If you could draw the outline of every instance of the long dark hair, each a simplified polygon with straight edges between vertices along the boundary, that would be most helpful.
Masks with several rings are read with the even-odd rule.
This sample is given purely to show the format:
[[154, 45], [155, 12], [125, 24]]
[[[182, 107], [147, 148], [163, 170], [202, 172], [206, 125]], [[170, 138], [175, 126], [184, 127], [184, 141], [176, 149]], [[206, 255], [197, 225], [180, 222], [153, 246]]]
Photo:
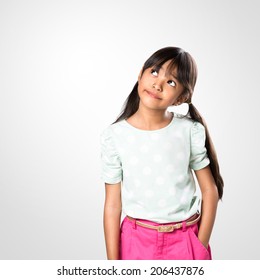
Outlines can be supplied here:
[[[142, 75], [147, 68], [153, 67], [158, 71], [164, 63], [170, 60], [167, 71], [172, 71], [175, 67], [177, 70], [177, 78], [184, 88], [181, 96], [189, 105], [189, 110], [186, 116], [200, 123], [205, 127], [206, 137], [205, 145], [210, 162], [210, 168], [218, 190], [219, 199], [221, 199], [223, 195], [223, 191], [224, 183], [221, 175], [220, 174], [219, 166], [216, 152], [213, 144], [205, 121], [196, 108], [191, 102], [193, 93], [197, 78], [197, 67], [195, 61], [189, 53], [178, 47], [166, 47], [155, 52], [144, 64], [141, 74]], [[130, 94], [124, 103], [122, 111], [114, 123], [128, 118], [138, 111], [140, 99], [138, 93], [138, 82], [136, 82]]]

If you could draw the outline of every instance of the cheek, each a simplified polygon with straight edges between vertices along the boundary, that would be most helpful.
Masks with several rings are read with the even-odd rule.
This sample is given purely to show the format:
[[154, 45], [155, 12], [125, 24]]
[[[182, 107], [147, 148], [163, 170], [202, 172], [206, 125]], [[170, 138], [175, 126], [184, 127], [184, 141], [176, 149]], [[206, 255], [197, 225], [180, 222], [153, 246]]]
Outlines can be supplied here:
[[137, 91], [138, 95], [140, 95], [141, 86], [139, 82], [138, 84]]
[[148, 85], [151, 83], [152, 77], [148, 75], [145, 73], [138, 79], [138, 82], [139, 84]]
[[179, 90], [175, 90], [173, 94], [173, 99], [176, 100], [180, 98], [181, 98], [181, 97], [183, 93], [183, 92], [180, 88]]
[[143, 90], [147, 87], [145, 82], [142, 78], [138, 83], [138, 87], [137, 88], [138, 94], [142, 94]]
[[168, 89], [166, 92], [165, 92], [168, 98], [168, 100], [175, 100], [179, 96], [176, 91]]
[[172, 98], [169, 100], [169, 104], [172, 105], [176, 102], [177, 98]]

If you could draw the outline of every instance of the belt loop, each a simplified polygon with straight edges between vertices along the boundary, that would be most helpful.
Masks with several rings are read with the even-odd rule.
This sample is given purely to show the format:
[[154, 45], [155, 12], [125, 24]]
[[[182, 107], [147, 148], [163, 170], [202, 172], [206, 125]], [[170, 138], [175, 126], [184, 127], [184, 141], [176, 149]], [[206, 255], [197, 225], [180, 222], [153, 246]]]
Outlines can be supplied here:
[[182, 231], [185, 232], [187, 228], [186, 222], [184, 222], [186, 221], [182, 222]]
[[133, 218], [131, 222], [132, 222], [132, 228], [135, 229], [136, 229], [136, 219]]

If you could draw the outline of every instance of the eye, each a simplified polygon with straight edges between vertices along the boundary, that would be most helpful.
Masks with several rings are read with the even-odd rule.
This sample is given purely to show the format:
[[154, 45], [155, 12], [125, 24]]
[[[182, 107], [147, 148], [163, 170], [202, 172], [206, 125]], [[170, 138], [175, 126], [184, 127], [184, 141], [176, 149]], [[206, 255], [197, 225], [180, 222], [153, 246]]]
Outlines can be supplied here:
[[173, 80], [169, 80], [168, 83], [170, 86], [175, 87], [176, 85], [176, 84]]
[[152, 75], [157, 77], [158, 76], [158, 72], [154, 69], [152, 69], [151, 72]]

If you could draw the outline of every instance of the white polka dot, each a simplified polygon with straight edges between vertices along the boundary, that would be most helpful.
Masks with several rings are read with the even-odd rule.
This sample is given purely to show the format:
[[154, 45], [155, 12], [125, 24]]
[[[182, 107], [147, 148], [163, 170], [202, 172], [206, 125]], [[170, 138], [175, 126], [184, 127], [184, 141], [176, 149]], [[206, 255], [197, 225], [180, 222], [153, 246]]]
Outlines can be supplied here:
[[170, 164], [171, 165], [167, 165], [166, 167], [166, 171], [170, 173], [171, 173], [175, 170], [174, 166]]
[[165, 150], [171, 150], [173, 146], [173, 143], [171, 142], [166, 142], [163, 147]]
[[180, 160], [184, 160], [185, 158], [185, 157], [184, 153], [178, 153], [177, 155], [177, 159]]
[[133, 210], [129, 210], [128, 212], [127, 210], [127, 215], [131, 217], [134, 217], [135, 216], [135, 212]]
[[161, 185], [163, 185], [165, 183], [165, 179], [162, 177], [157, 177], [156, 180], [156, 184]]
[[181, 176], [180, 174], [177, 178], [177, 182], [179, 183], [182, 182], [185, 178], [185, 176], [181, 174]]
[[153, 172], [152, 171], [150, 167], [145, 167], [143, 170], [143, 174], [145, 175], [149, 175]]
[[150, 190], [146, 190], [148, 191], [145, 191], [145, 196], [149, 198], [153, 196], [154, 196], [154, 191]]
[[138, 157], [134, 156], [133, 155], [130, 159], [130, 164], [132, 165], [136, 165], [138, 162], [139, 161]]
[[174, 137], [179, 138], [183, 138], [183, 136], [182, 132], [178, 131], [174, 131], [173, 136]]
[[158, 206], [162, 208], [166, 206], [166, 204], [167, 204], [165, 199], [160, 199], [158, 202]]
[[188, 196], [186, 194], [181, 197], [180, 202], [184, 204], [188, 202]]
[[140, 188], [141, 184], [140, 180], [136, 179], [134, 179], [134, 184], [136, 188]]
[[151, 137], [150, 135], [151, 140], [156, 141], [159, 139], [159, 134], [155, 133], [153, 133], [152, 135], [151, 133]]
[[130, 143], [134, 143], [135, 141], [135, 137], [133, 135], [129, 135], [127, 138], [127, 141]]
[[192, 142], [195, 143], [200, 146], [204, 146], [204, 140], [200, 138], [201, 139], [196, 139], [198, 140], [195, 139], [196, 140]]
[[153, 158], [154, 162], [161, 162], [162, 160], [162, 156], [158, 154], [156, 156], [155, 154]]
[[118, 149], [119, 154], [123, 155], [127, 154], [126, 153], [125, 149], [121, 148], [120, 146]]
[[150, 218], [151, 218], [157, 215], [153, 212], [150, 212], [146, 215]]
[[143, 145], [140, 147], [140, 151], [143, 153], [147, 153], [149, 150], [149, 149], [148, 145]]
[[115, 133], [117, 134], [121, 134], [122, 130], [122, 128], [120, 127], [116, 127], [114, 130]]
[[175, 196], [176, 192], [176, 188], [172, 187], [170, 189], [169, 187], [169, 191], [168, 189], [170, 195], [173, 196]]
[[136, 201], [135, 207], [140, 208], [142, 209], [144, 205], [143, 206], [143, 202], [139, 200], [140, 201]]
[[176, 131], [175, 133], [175, 137], [179, 138], [183, 138], [183, 134], [179, 131]]

